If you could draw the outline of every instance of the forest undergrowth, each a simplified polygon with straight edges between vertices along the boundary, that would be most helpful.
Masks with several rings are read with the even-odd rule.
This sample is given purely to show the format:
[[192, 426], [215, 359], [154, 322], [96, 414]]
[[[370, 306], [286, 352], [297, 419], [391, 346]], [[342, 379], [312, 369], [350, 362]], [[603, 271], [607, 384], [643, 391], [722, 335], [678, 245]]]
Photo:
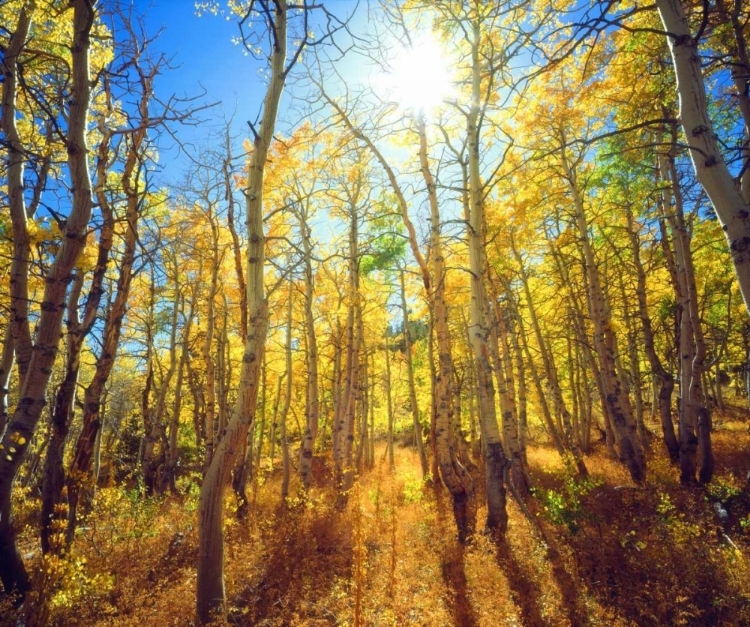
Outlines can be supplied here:
[[[410, 447], [396, 448], [396, 471], [390, 473], [381, 447], [378, 467], [360, 477], [343, 507], [328, 487], [323, 457], [317, 460], [316, 484], [308, 500], [291, 499], [280, 504], [278, 470], [264, 473], [251, 488], [249, 515], [239, 519], [236, 500], [229, 497], [225, 526], [227, 554], [226, 576], [229, 624], [266, 626], [381, 625], [531, 626], [544, 625], [750, 625], [750, 496], [744, 479], [750, 467], [750, 437], [744, 416], [728, 414], [716, 419], [714, 441], [718, 472], [709, 486], [684, 487], [654, 440], [647, 483], [637, 488], [618, 461], [609, 458], [603, 445], [586, 460], [592, 476], [582, 481], [565, 469], [552, 447], [530, 445], [529, 462], [536, 489], [525, 514], [511, 498], [509, 504], [510, 523], [506, 541], [497, 546], [481, 533], [482, 510], [478, 511], [479, 531], [467, 545], [457, 543], [449, 497], [421, 480], [418, 459]], [[197, 477], [182, 479], [180, 497], [142, 498], [138, 486], [101, 488], [68, 556], [42, 559], [37, 551], [37, 499], [31, 491], [20, 500], [19, 521], [27, 559], [31, 562], [35, 585], [26, 625], [192, 625], [194, 613], [197, 547]], [[15, 612], [5, 606], [3, 625], [15, 625]]]

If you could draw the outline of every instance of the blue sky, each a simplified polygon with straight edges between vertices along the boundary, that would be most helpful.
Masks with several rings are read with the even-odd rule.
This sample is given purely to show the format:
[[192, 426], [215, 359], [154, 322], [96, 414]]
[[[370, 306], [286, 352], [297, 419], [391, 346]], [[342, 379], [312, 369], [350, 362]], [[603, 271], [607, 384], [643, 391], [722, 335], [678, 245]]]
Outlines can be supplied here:
[[[201, 101], [220, 104], [215, 108], [202, 113], [201, 117], [213, 121], [206, 126], [177, 128], [177, 134], [181, 141], [198, 146], [205, 145], [212, 128], [215, 134], [222, 125], [222, 119], [234, 116], [233, 133], [242, 138], [250, 133], [246, 122], [257, 118], [265, 87], [261, 74], [264, 64], [244, 53], [242, 46], [233, 43], [232, 39], [240, 34], [235, 15], [205, 15], [198, 18], [193, 0], [133, 0], [136, 11], [144, 15], [148, 33], [152, 35], [163, 29], [161, 34], [153, 45], [153, 52], [162, 52], [169, 58], [174, 69], [165, 71], [158, 79], [156, 90], [163, 100], [173, 94], [182, 97], [196, 96], [206, 91]], [[164, 173], [158, 178], [174, 180], [187, 166], [178, 158], [172, 142], [166, 138], [160, 149], [160, 163]], [[355, 4], [352, 0], [327, 0], [326, 5], [330, 11], [342, 16], [351, 12]], [[280, 119], [284, 117], [283, 105], [289, 100], [288, 93], [281, 105]], [[221, 0], [221, 7], [225, 7], [225, 0]]]
[[[199, 102], [208, 103], [219, 103], [216, 108], [200, 113], [201, 118], [210, 120], [209, 125], [176, 127], [176, 133], [180, 140], [199, 149], [200, 145], [206, 143], [211, 128], [216, 129], [225, 114], [227, 118], [235, 114], [234, 130], [236, 134], [245, 132], [247, 120], [255, 120], [263, 88], [259, 73], [260, 64], [251, 57], [244, 54], [242, 47], [232, 42], [238, 31], [236, 20], [214, 15], [197, 16], [193, 2], [189, 0], [136, 0], [134, 4], [137, 11], [145, 15], [146, 28], [150, 36], [163, 30], [153, 45], [153, 51], [164, 54], [171, 62], [172, 69], [164, 71], [158, 78], [155, 89], [163, 100], [174, 94], [178, 97], [194, 97], [206, 92]], [[165, 136], [160, 147], [160, 165], [164, 169], [161, 178], [174, 180], [188, 166], [178, 156], [171, 139]]]

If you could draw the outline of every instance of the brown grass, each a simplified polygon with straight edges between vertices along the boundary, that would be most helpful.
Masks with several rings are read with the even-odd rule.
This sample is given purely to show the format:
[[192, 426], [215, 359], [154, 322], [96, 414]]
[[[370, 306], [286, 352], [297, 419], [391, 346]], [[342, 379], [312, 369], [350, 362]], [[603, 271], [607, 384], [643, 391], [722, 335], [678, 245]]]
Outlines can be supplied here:
[[[747, 426], [733, 418], [718, 422], [714, 439], [718, 476], [709, 488], [682, 488], [656, 441], [651, 456], [647, 484], [635, 487], [620, 464], [600, 450], [586, 459], [593, 481], [584, 486], [567, 476], [554, 450], [537, 446], [528, 453], [538, 493], [530, 502], [531, 522], [513, 501], [509, 503], [510, 528], [505, 542], [497, 546], [479, 532], [466, 547], [456, 541], [448, 497], [422, 484], [414, 452], [399, 447], [393, 475], [384, 464], [359, 479], [344, 508], [336, 508], [334, 494], [327, 488], [315, 488], [310, 500], [280, 504], [277, 477], [260, 483], [247, 521], [238, 521], [233, 500], [229, 499], [226, 516], [228, 624], [235, 625], [399, 625], [479, 627], [557, 625], [750, 625], [750, 535], [744, 520], [750, 522], [750, 497], [741, 489], [749, 466]], [[47, 624], [111, 626], [191, 625], [194, 611], [196, 542], [196, 494], [143, 502], [133, 494], [111, 487], [100, 491], [95, 506], [69, 557], [54, 567], [46, 581]], [[34, 548], [36, 529], [31, 521], [21, 531], [25, 549]], [[718, 500], [729, 513], [727, 521], [720, 521], [713, 507]], [[42, 564], [37, 554], [30, 562], [38, 574]]]

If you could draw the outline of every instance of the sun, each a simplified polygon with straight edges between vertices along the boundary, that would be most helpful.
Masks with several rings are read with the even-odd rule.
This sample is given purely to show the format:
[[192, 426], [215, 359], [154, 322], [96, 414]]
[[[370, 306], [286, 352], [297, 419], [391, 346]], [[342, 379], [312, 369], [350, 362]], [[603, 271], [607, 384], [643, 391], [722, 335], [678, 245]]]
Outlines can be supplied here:
[[440, 44], [431, 35], [423, 35], [413, 41], [411, 46], [399, 49], [393, 56], [390, 62], [390, 69], [378, 76], [379, 90], [391, 101], [396, 103], [403, 109], [415, 115], [419, 114], [428, 116], [447, 101], [451, 100], [456, 93], [450, 70], [450, 65]]

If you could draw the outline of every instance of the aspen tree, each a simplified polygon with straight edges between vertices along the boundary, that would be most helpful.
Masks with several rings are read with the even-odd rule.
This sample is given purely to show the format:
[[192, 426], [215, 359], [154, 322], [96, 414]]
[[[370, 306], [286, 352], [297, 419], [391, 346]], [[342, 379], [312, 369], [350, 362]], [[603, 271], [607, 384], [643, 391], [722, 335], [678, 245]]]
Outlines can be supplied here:
[[675, 71], [680, 104], [679, 117], [697, 178], [710, 199], [726, 237], [745, 305], [750, 310], [750, 208], [739, 187], [733, 179], [720, 148], [718, 139], [709, 115], [706, 91], [697, 39], [692, 34], [681, 0], [656, 0], [655, 4], [665, 28]]
[[[92, 194], [86, 134], [92, 87], [89, 57], [91, 33], [96, 14], [92, 0], [72, 0], [73, 28], [71, 77], [72, 81], [69, 102], [67, 134], [65, 138], [72, 189], [72, 207], [64, 225], [62, 241], [52, 265], [46, 274], [43, 300], [35, 337], [33, 354], [23, 352], [32, 345], [14, 338], [17, 359], [22, 373], [20, 400], [3, 436], [0, 460], [0, 578], [7, 593], [16, 592], [22, 596], [29, 590], [30, 582], [17, 548], [11, 515], [11, 487], [45, 404], [45, 391], [56, 355], [66, 304], [66, 294], [75, 264], [84, 246], [92, 205]], [[26, 2], [22, 7], [10, 44], [11, 55], [6, 52], [4, 63], [3, 105], [4, 129], [8, 133], [8, 106], [15, 102], [18, 59], [28, 38], [33, 3]], [[18, 167], [9, 184], [10, 193], [23, 195], [22, 172]], [[15, 224], [27, 216], [14, 209], [11, 215], [20, 237], [24, 237], [25, 229]], [[21, 158], [21, 145], [13, 148], [14, 158]], [[15, 311], [14, 316], [23, 318], [23, 314]], [[18, 279], [23, 283], [24, 279], [18, 274]]]
[[[224, 493], [247, 433], [255, 417], [268, 325], [268, 305], [264, 285], [265, 237], [263, 229], [263, 205], [264, 177], [268, 153], [274, 134], [279, 104], [287, 77], [305, 48], [327, 41], [346, 24], [329, 13], [322, 4], [295, 6], [284, 0], [252, 0], [238, 10], [243, 16], [240, 24], [244, 42], [249, 51], [253, 50], [252, 44], [245, 36], [245, 24], [251, 18], [258, 17], [263, 21], [270, 45], [267, 58], [270, 66], [270, 76], [263, 103], [263, 119], [258, 129], [253, 128], [253, 150], [250, 156], [245, 190], [247, 242], [245, 279], [247, 288], [248, 330], [240, 376], [239, 392], [225, 432], [216, 447], [202, 484], [199, 503], [199, 534], [196, 605], [196, 622], [205, 625], [225, 610], [223, 513]], [[293, 52], [287, 60], [289, 18], [300, 14], [303, 24]], [[310, 11], [323, 11], [327, 29], [323, 36], [314, 39], [309, 29]]]
[[644, 350], [652, 370], [660, 382], [658, 394], [659, 413], [665, 445], [672, 461], [677, 461], [679, 454], [679, 445], [676, 438], [672, 419], [671, 400], [674, 384], [674, 378], [665, 368], [655, 349], [655, 342], [652, 324], [647, 305], [646, 274], [640, 252], [641, 248], [638, 235], [638, 226], [633, 217], [632, 212], [628, 209], [628, 231], [636, 274], [636, 291], [638, 306], [638, 310], [644, 342]]
[[588, 226], [583, 202], [573, 165], [570, 163], [564, 133], [560, 138], [560, 162], [573, 199], [574, 217], [575, 226], [578, 232], [584, 256], [590, 317], [594, 326], [594, 344], [601, 363], [601, 373], [606, 403], [618, 438], [619, 457], [627, 467], [634, 481], [641, 482], [645, 479], [646, 464], [642, 445], [638, 437], [630, 401], [622, 387], [616, 361], [618, 349], [609, 311], [605, 305], [605, 298], [592, 246], [589, 239]]
[[414, 376], [414, 369], [412, 353], [412, 344], [409, 319], [409, 311], [406, 300], [404, 269], [400, 267], [399, 272], [400, 298], [403, 320], [404, 353], [407, 372], [407, 381], [409, 392], [410, 408], [414, 432], [414, 436], [421, 467], [423, 479], [429, 476], [429, 467], [422, 434], [422, 425], [420, 419]]

